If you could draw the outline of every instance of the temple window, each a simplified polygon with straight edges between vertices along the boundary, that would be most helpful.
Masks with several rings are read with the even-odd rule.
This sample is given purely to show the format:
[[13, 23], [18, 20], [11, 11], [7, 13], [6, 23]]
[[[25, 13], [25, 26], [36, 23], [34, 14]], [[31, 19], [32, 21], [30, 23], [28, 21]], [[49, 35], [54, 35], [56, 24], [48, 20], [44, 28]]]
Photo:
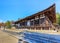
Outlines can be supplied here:
[[33, 24], [37, 24], [35, 25], [39, 24], [39, 19], [35, 20], [35, 23]]

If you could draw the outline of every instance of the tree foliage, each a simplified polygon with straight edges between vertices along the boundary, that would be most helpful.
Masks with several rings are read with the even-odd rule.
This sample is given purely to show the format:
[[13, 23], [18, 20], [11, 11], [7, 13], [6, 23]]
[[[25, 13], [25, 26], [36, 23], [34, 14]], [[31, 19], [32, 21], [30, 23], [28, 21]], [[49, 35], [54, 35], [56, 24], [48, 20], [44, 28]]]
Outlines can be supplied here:
[[59, 14], [58, 23], [60, 26], [60, 16]]
[[58, 13], [56, 14], [57, 22], [60, 26], [60, 13]]
[[5, 23], [6, 27], [7, 28], [11, 28], [11, 23], [12, 22], [8, 21]]

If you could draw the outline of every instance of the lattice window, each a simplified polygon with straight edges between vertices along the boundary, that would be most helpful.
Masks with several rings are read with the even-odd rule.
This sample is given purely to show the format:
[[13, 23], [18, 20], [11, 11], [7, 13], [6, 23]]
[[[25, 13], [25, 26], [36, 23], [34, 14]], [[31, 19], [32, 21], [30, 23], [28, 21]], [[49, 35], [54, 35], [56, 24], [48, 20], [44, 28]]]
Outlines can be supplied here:
[[38, 19], [36, 20], [35, 20], [34, 24], [37, 24], [35, 25], [39, 24], [39, 19]]

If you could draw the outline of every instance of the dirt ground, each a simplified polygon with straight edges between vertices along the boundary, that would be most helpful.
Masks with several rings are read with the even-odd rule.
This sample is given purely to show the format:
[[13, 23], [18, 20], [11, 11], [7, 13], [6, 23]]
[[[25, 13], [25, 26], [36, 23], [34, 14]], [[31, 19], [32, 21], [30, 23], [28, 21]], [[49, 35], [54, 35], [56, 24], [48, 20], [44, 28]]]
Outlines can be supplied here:
[[0, 43], [18, 43], [18, 39], [14, 37], [7, 34], [8, 33], [2, 32], [0, 29]]

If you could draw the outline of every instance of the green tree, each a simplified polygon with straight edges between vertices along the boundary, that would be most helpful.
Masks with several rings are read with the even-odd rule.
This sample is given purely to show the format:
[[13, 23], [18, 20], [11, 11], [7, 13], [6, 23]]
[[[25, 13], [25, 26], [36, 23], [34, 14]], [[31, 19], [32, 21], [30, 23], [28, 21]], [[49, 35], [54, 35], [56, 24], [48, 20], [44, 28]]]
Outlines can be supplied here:
[[60, 13], [57, 13], [56, 16], [56, 20], [59, 25], [60, 25]]
[[7, 29], [8, 27], [10, 30], [11, 26], [11, 22], [9, 21], [8, 20], [5, 24]]
[[59, 26], [60, 24], [60, 16], [59, 14], [58, 21]]

